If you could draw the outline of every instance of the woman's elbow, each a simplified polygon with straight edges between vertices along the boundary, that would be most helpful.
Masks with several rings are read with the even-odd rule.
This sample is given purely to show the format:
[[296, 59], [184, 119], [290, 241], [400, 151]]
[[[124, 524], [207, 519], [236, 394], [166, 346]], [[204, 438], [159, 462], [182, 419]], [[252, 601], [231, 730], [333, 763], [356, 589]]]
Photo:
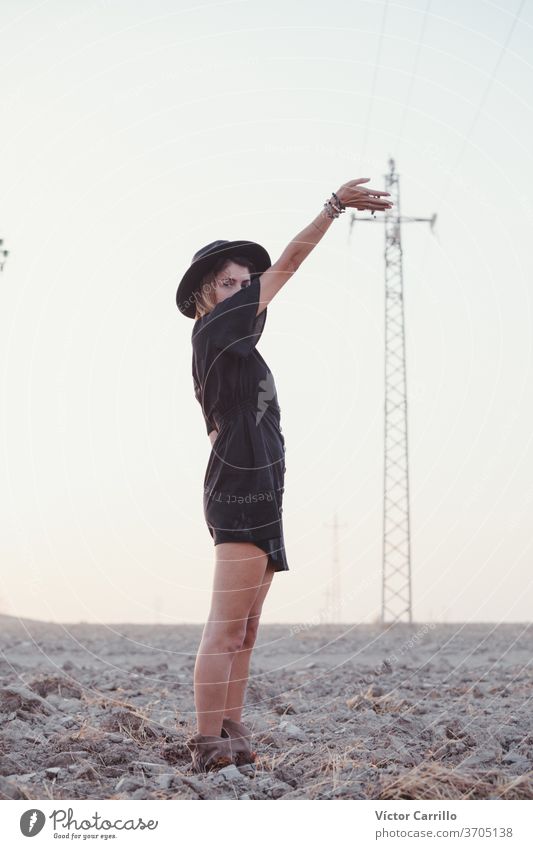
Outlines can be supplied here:
[[303, 259], [295, 254], [291, 259], [287, 270], [294, 274], [299, 268]]
[[292, 274], [297, 271], [303, 259], [294, 248], [288, 248], [283, 253], [275, 264], [276, 270], [280, 272], [288, 272]]

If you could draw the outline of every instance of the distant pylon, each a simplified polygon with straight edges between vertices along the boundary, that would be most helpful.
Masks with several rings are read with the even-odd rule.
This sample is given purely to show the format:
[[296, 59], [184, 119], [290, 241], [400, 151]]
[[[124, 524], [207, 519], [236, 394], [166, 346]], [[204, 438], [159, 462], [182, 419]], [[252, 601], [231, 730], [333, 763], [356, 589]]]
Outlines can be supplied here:
[[333, 542], [332, 567], [330, 583], [326, 595], [326, 619], [331, 623], [340, 621], [340, 609], [342, 605], [341, 588], [341, 576], [339, 552], [339, 539], [338, 532], [339, 528], [347, 525], [349, 523], [338, 523], [338, 516], [336, 510], [334, 516], [333, 523], [329, 525], [325, 522], [325, 526], [333, 529]]
[[4, 266], [8, 256], [9, 255], [9, 251], [5, 250], [3, 246], [3, 239], [0, 239], [0, 272], [3, 271]]
[[[394, 159], [389, 158], [389, 173], [385, 175], [385, 188], [389, 191], [393, 208], [384, 212], [385, 230], [385, 353], [384, 452], [383, 530], [382, 549], [382, 598], [381, 621], [412, 621], [412, 602], [409, 479], [407, 409], [407, 393], [401, 228], [401, 223], [429, 222], [432, 230], [436, 220], [436, 213], [430, 218], [401, 217], [400, 210], [399, 176], [396, 172]], [[350, 221], [350, 230], [355, 221], [380, 221], [372, 217], [360, 219], [353, 212]]]

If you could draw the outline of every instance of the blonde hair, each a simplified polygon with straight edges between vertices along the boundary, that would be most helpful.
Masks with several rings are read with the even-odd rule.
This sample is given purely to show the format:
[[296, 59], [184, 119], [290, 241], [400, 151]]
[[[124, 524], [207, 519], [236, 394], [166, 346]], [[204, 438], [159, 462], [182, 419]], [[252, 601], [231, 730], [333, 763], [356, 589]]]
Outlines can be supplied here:
[[194, 294], [196, 309], [195, 320], [209, 313], [216, 306], [215, 287], [215, 280], [219, 273], [223, 271], [230, 262], [233, 262], [240, 266], [247, 268], [251, 275], [255, 271], [255, 267], [251, 260], [240, 256], [226, 256], [219, 259], [207, 273], [202, 277], [198, 288]]

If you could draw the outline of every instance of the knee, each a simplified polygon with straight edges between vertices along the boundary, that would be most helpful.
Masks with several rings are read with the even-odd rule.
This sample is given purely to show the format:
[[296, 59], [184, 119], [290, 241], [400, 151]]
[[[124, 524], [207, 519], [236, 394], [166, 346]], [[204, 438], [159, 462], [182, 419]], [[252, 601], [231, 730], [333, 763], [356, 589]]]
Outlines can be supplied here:
[[252, 649], [255, 643], [259, 626], [259, 614], [251, 615], [250, 616], [247, 621], [242, 646], [243, 649]]
[[243, 623], [230, 622], [226, 623], [208, 623], [203, 638], [203, 647], [205, 652], [210, 653], [222, 653], [233, 654], [242, 649], [245, 640], [247, 622]]

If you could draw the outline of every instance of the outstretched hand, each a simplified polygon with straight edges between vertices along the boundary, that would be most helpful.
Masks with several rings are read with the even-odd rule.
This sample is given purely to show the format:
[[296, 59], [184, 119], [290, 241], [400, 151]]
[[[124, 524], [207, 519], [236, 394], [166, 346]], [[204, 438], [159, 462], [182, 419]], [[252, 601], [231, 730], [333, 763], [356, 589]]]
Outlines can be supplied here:
[[340, 187], [336, 193], [340, 201], [347, 207], [355, 208], [361, 210], [371, 210], [373, 215], [377, 211], [384, 211], [393, 207], [393, 202], [388, 199], [380, 199], [384, 196], [390, 196], [390, 192], [371, 189], [372, 188], [360, 186], [361, 183], [368, 182], [371, 178], [360, 178], [346, 182]]

